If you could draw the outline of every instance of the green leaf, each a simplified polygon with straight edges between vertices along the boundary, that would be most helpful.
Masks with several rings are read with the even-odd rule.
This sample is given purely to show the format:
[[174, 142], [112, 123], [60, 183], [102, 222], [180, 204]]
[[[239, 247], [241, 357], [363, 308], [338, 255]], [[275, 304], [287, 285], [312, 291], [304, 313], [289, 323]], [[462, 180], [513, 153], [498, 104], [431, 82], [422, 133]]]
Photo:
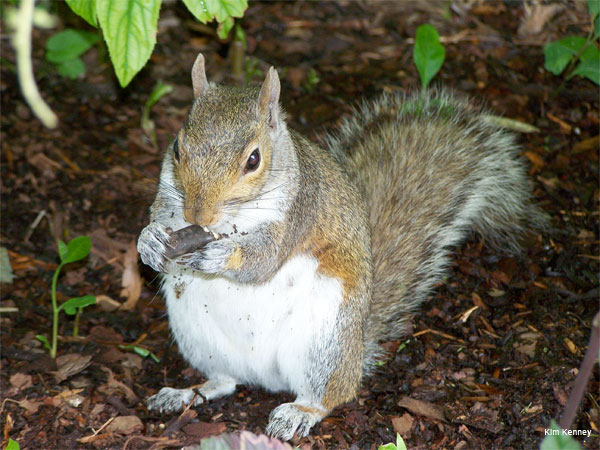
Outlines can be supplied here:
[[2, 246], [0, 249], [0, 283], [11, 283], [15, 277], [13, 273], [7, 248]]
[[50, 350], [50, 344], [48, 340], [44, 335], [39, 334], [35, 336], [36, 338], [37, 339], [44, 344], [44, 347], [48, 350]]
[[232, 17], [227, 17], [224, 21], [220, 23], [217, 29], [217, 34], [219, 38], [223, 40], [227, 39], [227, 37], [234, 24], [234, 21]]
[[188, 9], [200, 22], [205, 23], [209, 22], [215, 19], [220, 23], [224, 22], [228, 18], [234, 17], [241, 18], [248, 6], [247, 0], [182, 0]]
[[397, 448], [395, 444], [393, 443], [387, 443], [389, 444], [382, 445], [378, 447], [378, 450], [397, 450]]
[[582, 448], [577, 441], [567, 434], [563, 434], [563, 430], [558, 425], [555, 420], [552, 420], [549, 428], [551, 434], [549, 434], [545, 437], [540, 446], [540, 450], [579, 450]]
[[586, 39], [578, 36], [571, 36], [546, 44], [543, 49], [545, 57], [545, 69], [551, 72], [555, 75], [560, 75], [564, 70], [574, 56], [578, 54], [586, 43]]
[[53, 63], [61, 63], [78, 57], [84, 53], [99, 40], [99, 35], [82, 30], [68, 29], [51, 36], [46, 43], [46, 59]]
[[66, 256], [68, 252], [68, 248], [66, 243], [63, 241], [59, 239], [58, 242], [58, 249], [59, 255], [61, 262], [65, 260], [64, 259]]
[[7, 445], [5, 449], [6, 450], [20, 450], [20, 446], [17, 441], [13, 440], [14, 439], [9, 438]]
[[84, 258], [89, 254], [91, 247], [91, 242], [89, 236], [79, 236], [70, 241], [67, 245], [67, 252], [62, 261], [63, 264], [71, 263], [80, 260]]
[[598, 57], [594, 59], [581, 60], [579, 64], [575, 69], [572, 74], [572, 76], [579, 75], [587, 78], [598, 85], [600, 85], [600, 54]]
[[593, 21], [596, 17], [596, 16], [600, 14], [600, 0], [588, 0], [588, 8], [590, 15], [590, 16]]
[[397, 450], [407, 450], [406, 444], [404, 442], [400, 434], [398, 432], [396, 438], [397, 439], [396, 444]]
[[423, 87], [426, 87], [440, 69], [445, 59], [445, 48], [440, 44], [439, 35], [436, 29], [432, 25], [426, 24], [418, 27], [416, 32], [415, 45], [413, 51], [413, 59], [418, 71]]
[[146, 100], [145, 109], [149, 110], [164, 96], [168, 94], [173, 91], [173, 85], [165, 84], [159, 81], [158, 81], [152, 91], [147, 101]]
[[99, 21], [119, 83], [123, 87], [127, 86], [131, 80], [144, 66], [149, 59], [156, 42], [157, 25], [161, 0], [97, 0], [97, 9]]
[[155, 354], [148, 350], [142, 347], [140, 347], [136, 345], [131, 344], [129, 345], [119, 345], [120, 348], [126, 350], [133, 350], [135, 353], [144, 358], [149, 357], [155, 361], [157, 363], [161, 362], [160, 361], [160, 360]]
[[64, 310], [66, 314], [71, 315], [75, 315], [77, 312], [77, 310], [96, 303], [96, 297], [91, 295], [86, 295], [81, 297], [72, 298], [68, 300], [59, 306], [58, 310]]
[[72, 79], [76, 79], [80, 76], [85, 74], [85, 65], [83, 61], [79, 58], [73, 59], [62, 62], [57, 65], [58, 71], [62, 76]]
[[78, 15], [84, 19], [88, 23], [93, 26], [97, 28], [98, 24], [97, 20], [96, 7], [96, 0], [66, 0], [66, 2], [74, 13]]

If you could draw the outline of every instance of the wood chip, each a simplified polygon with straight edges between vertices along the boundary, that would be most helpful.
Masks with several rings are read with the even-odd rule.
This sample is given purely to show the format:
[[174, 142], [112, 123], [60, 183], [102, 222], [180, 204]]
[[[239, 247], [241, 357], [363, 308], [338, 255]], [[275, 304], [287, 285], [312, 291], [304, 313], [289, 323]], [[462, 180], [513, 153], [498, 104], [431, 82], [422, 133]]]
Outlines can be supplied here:
[[405, 408], [414, 413], [423, 416], [442, 421], [446, 421], [444, 413], [441, 407], [431, 403], [424, 401], [411, 398], [405, 396], [398, 402], [398, 406]]

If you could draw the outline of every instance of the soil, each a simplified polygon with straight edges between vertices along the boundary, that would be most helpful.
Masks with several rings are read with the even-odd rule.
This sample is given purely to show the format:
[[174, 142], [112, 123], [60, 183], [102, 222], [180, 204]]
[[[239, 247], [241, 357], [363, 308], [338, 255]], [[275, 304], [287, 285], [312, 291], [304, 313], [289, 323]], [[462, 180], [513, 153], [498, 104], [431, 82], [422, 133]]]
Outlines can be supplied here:
[[[535, 126], [540, 132], [519, 135], [538, 203], [552, 217], [552, 232], [532, 232], [519, 258], [490, 251], [482, 237], [474, 236], [456, 251], [451, 269], [414, 321], [413, 335], [383, 345], [389, 352], [375, 375], [365, 381], [357, 399], [337, 409], [296, 444], [303, 448], [341, 448], [372, 449], [395, 440], [398, 431], [410, 449], [537, 449], [552, 418], [561, 416], [588, 344], [592, 317], [598, 309], [598, 207], [599, 87], [577, 76], [567, 81], [544, 70], [543, 44], [566, 35], [586, 35], [589, 29], [585, 2], [562, 3], [563, 9], [536, 28], [522, 4], [511, 2], [330, 2], [252, 3], [242, 22], [247, 38], [247, 72], [257, 84], [271, 64], [280, 69], [282, 100], [292, 126], [317, 143], [327, 131], [333, 130], [358, 100], [384, 91], [420, 89], [418, 75], [411, 59], [416, 26], [429, 22], [438, 29], [446, 50], [446, 61], [434, 82], [486, 102], [493, 112]], [[199, 443], [201, 438], [225, 432], [263, 432], [271, 409], [293, 397], [242, 386], [233, 396], [208, 403], [179, 417], [148, 412], [143, 401], [164, 386], [184, 387], [202, 382], [202, 375], [185, 364], [170, 336], [156, 273], [138, 262], [134, 242], [147, 221], [164, 151], [184, 120], [192, 97], [190, 70], [198, 51], [203, 51], [211, 81], [231, 83], [230, 42], [217, 40], [212, 27], [198, 27], [181, 2], [165, 2], [161, 10], [157, 45], [148, 64], [126, 89], [119, 88], [101, 45], [85, 54], [86, 76], [75, 81], [62, 78], [44, 58], [44, 45], [54, 30], [34, 30], [33, 66], [41, 93], [60, 118], [58, 129], [46, 129], [31, 113], [19, 92], [13, 51], [6, 33], [1, 41], [1, 243], [8, 251], [15, 280], [1, 287], [1, 419], [4, 448], [10, 436], [24, 448], [175, 448]], [[65, 267], [58, 282], [58, 301], [88, 294], [96, 295], [103, 306], [88, 306], [80, 316], [78, 337], [73, 337], [74, 317], [60, 314], [58, 359], [51, 359], [36, 335], [51, 335], [51, 280], [58, 263], [57, 239], [68, 240], [80, 235], [91, 235], [93, 248], [89, 258]], [[591, 430], [592, 436], [576, 438], [584, 448], [599, 448], [599, 379], [597, 363], [572, 429]], [[175, 88], [152, 108], [157, 146], [141, 127], [142, 108], [157, 79]], [[61, 9], [62, 27], [89, 28], [83, 21]], [[114, 301], [126, 306], [109, 312]]]

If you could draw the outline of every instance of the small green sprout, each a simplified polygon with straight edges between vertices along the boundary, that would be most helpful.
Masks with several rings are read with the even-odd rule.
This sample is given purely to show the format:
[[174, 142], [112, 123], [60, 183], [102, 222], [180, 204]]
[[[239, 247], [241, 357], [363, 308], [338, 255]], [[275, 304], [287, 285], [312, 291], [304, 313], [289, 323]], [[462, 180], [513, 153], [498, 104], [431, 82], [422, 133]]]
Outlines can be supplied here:
[[389, 443], [378, 447], [378, 450], [407, 450], [407, 447], [399, 433], [397, 433], [396, 439], [396, 443]]
[[20, 450], [20, 446], [18, 442], [10, 438], [9, 439], [7, 445], [5, 449], [6, 450]]
[[133, 344], [129, 344], [131, 345], [119, 345], [119, 349], [120, 348], [124, 350], [131, 350], [143, 358], [149, 357], [155, 362], [159, 364], [160, 360], [155, 354], [144, 348]]
[[53, 317], [52, 336], [52, 343], [50, 344], [45, 336], [41, 335], [36, 336], [50, 352], [52, 358], [56, 358], [58, 330], [58, 319], [61, 309], [68, 315], [77, 315], [76, 320], [76, 327], [73, 334], [77, 336], [78, 328], [78, 315], [84, 307], [91, 305], [96, 303], [96, 298], [91, 295], [86, 295], [81, 297], [71, 298], [58, 306], [56, 292], [57, 283], [60, 272], [64, 265], [81, 260], [89, 254], [91, 247], [91, 242], [89, 236], [80, 236], [72, 240], [67, 244], [61, 240], [58, 241], [58, 248], [59, 256], [61, 261], [54, 274], [52, 282], [51, 293]]
[[416, 31], [415, 43], [413, 51], [413, 60], [417, 68], [423, 88], [426, 88], [431, 80], [439, 71], [445, 59], [445, 50], [443, 46], [440, 42], [440, 38], [438, 33], [433, 25], [425, 24], [418, 27]]
[[141, 126], [144, 131], [150, 138], [155, 149], [158, 149], [158, 145], [155, 130], [155, 124], [150, 118], [150, 112], [153, 106], [164, 96], [172, 92], [173, 86], [158, 81], [153, 89], [144, 106], [142, 114]]

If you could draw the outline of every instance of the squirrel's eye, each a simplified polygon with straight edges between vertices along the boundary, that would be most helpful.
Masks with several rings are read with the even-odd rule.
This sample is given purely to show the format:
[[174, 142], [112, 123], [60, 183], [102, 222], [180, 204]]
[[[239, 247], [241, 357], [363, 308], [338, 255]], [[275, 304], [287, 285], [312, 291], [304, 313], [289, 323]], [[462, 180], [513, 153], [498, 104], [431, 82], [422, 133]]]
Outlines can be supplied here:
[[247, 161], [246, 167], [246, 171], [249, 172], [249, 171], [253, 171], [259, 166], [260, 160], [260, 154], [259, 149], [255, 149], [250, 155]]
[[172, 148], [176, 160], [178, 163], [180, 158], [178, 144], [178, 139], [176, 138], [173, 143]]

